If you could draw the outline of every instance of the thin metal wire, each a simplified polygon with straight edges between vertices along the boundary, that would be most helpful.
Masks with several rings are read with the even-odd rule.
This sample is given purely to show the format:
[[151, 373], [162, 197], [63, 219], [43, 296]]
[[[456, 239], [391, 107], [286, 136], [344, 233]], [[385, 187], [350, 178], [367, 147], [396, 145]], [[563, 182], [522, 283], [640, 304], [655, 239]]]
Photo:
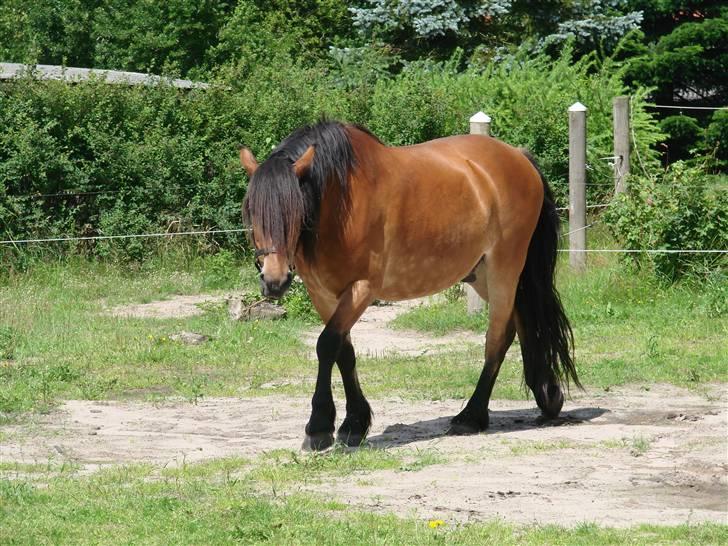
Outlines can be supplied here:
[[694, 110], [728, 110], [728, 107], [715, 107], [693, 106], [685, 106], [665, 105], [649, 104], [645, 104], [646, 107], [667, 109]]
[[204, 231], [170, 232], [137, 234], [119, 235], [106, 235], [82, 237], [63, 237], [39, 239], [5, 240], [0, 241], [1, 245], [10, 245], [40, 243], [55, 242], [82, 241], [98, 240], [121, 239], [143, 238], [156, 237], [165, 237], [189, 235], [207, 235], [225, 233], [230, 233], [249, 232], [250, 228], [241, 228], [237, 229], [212, 230]]
[[559, 249], [558, 252], [579, 252], [602, 253], [638, 253], [661, 254], [700, 254], [704, 253], [717, 254], [723, 254], [728, 253], [728, 250], [710, 249], [700, 250], [702, 249], [586, 249], [582, 250], [574, 249]]
[[[249, 227], [236, 229], [177, 232], [151, 233], [147, 234], [116, 235], [81, 237], [69, 237], [40, 239], [8, 240], [0, 241], [0, 244], [22, 244], [52, 242], [117, 239], [130, 238], [157, 237], [191, 235], [204, 235], [224, 233], [237, 233], [250, 231]], [[728, 253], [728, 250], [708, 249], [587, 249], [583, 250], [563, 249], [559, 249], [558, 252], [580, 252], [603, 253], [712, 253], [721, 254]], [[594, 225], [596, 222], [579, 229], [585, 229]], [[561, 236], [569, 235], [570, 232]]]
[[[585, 205], [587, 209], [592, 208], [600, 208], [607, 207], [611, 205], [611, 203], [604, 203], [602, 204]], [[569, 207], [558, 207], [554, 210], [561, 211], [565, 211], [569, 210]]]
[[60, 197], [58, 198], [73, 197], [82, 197], [109, 194], [117, 194], [121, 192], [121, 190], [105, 190], [101, 191], [77, 192], [73, 193], [69, 192], [64, 192], [45, 194], [8, 195], [6, 197], [21, 199], [38, 199]]
[[561, 235], [562, 238], [567, 237], [568, 235], [582, 231], [591, 227], [598, 223], [598, 221], [595, 221], [590, 224], [574, 230], [572, 230], [566, 233]]

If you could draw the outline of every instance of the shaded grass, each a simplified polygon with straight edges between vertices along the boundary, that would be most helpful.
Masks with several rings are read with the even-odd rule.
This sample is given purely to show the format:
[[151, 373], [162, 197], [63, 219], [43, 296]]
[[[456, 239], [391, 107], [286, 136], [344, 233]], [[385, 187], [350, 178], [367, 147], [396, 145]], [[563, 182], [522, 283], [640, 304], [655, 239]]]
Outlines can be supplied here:
[[720, 544], [728, 540], [728, 527], [714, 524], [684, 525], [673, 527], [641, 526], [630, 529], [609, 529], [586, 523], [570, 528], [553, 525], [541, 526], [515, 526], [496, 521], [483, 523], [461, 524], [445, 520], [442, 525], [430, 525], [426, 521], [360, 512], [334, 500], [298, 493], [280, 494], [262, 494], [253, 480], [234, 474], [248, 464], [240, 460], [222, 460], [200, 465], [189, 465], [180, 469], [160, 471], [149, 465], [118, 467], [80, 478], [54, 477], [42, 486], [24, 480], [0, 480], [0, 543], [7, 544], [227, 544], [232, 543], [255, 544], [534, 544]]

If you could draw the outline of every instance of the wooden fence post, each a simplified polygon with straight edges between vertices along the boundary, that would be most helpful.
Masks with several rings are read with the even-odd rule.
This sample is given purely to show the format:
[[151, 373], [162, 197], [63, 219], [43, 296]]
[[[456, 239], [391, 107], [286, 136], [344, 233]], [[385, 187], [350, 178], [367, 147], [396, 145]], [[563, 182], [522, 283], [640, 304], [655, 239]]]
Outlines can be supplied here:
[[584, 271], [586, 266], [586, 240], [586, 122], [587, 108], [581, 102], [577, 102], [568, 108], [569, 118], [569, 233], [570, 265], [576, 271]]
[[[489, 136], [491, 119], [488, 115], [481, 111], [470, 117], [470, 133], [475, 134]], [[475, 314], [483, 310], [484, 306], [484, 301], [470, 285], [465, 283], [465, 291], [467, 303], [467, 310], [468, 314]]]
[[623, 192], [627, 189], [628, 177], [630, 170], [630, 101], [628, 96], [618, 96], [613, 99], [614, 157], [614, 167], [615, 193], [619, 193]]

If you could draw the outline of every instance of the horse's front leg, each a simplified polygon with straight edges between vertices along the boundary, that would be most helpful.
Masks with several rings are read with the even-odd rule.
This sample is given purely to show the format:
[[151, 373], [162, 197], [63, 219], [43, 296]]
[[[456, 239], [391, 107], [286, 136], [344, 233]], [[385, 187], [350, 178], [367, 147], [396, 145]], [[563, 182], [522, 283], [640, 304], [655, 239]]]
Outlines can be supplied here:
[[318, 374], [315, 391], [312, 400], [312, 413], [305, 430], [306, 434], [303, 445], [304, 450], [324, 450], [333, 444], [334, 423], [336, 412], [331, 389], [331, 375], [333, 366], [344, 349], [342, 373], [345, 383], [351, 385], [351, 374], [343, 370], [353, 369], [353, 350], [347, 336], [349, 331], [372, 301], [372, 290], [368, 281], [358, 281], [351, 284], [340, 296], [336, 309], [326, 325], [317, 342]]
[[357, 447], [363, 442], [367, 435], [372, 421], [372, 414], [370, 406], [363, 393], [359, 383], [354, 349], [348, 332], [344, 338], [337, 362], [341, 375], [346, 397], [346, 416], [337, 433], [337, 440], [349, 447]]

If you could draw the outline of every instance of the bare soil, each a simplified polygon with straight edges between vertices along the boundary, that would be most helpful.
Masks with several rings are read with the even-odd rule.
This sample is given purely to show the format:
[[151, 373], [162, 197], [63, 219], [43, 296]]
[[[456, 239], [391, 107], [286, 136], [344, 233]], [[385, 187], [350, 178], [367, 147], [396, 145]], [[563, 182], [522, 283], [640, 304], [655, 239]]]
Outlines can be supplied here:
[[[489, 432], [465, 437], [446, 436], [449, 418], [460, 411], [462, 400], [430, 401], [377, 400], [372, 403], [377, 417], [369, 438], [371, 447], [401, 451], [407, 456], [415, 450], [435, 450], [441, 462], [415, 471], [375, 471], [324, 480], [321, 484], [300, 486], [364, 509], [452, 521], [470, 521], [500, 518], [511, 522], [575, 524], [586, 520], [616, 527], [642, 523], [673, 524], [704, 521], [728, 522], [728, 399], [724, 385], [714, 385], [702, 394], [669, 386], [654, 386], [649, 389], [625, 388], [575, 397], [556, 421], [544, 422], [531, 401], [492, 401]], [[25, 462], [72, 461], [88, 472], [106, 465], [139, 462], [171, 465], [229, 456], [253, 457], [276, 448], [299, 450], [310, 401], [281, 396], [246, 399], [203, 399], [196, 405], [175, 400], [159, 404], [132, 402], [67, 401], [58, 411], [27, 424], [1, 427], [0, 460]]]
[[120, 305], [107, 310], [106, 314], [113, 316], [124, 318], [158, 318], [162, 319], [173, 318], [182, 318], [204, 314], [204, 305], [223, 301], [224, 297], [220, 295], [204, 294], [199, 295], [176, 295], [168, 299], [155, 301], [142, 304], [134, 304]]

